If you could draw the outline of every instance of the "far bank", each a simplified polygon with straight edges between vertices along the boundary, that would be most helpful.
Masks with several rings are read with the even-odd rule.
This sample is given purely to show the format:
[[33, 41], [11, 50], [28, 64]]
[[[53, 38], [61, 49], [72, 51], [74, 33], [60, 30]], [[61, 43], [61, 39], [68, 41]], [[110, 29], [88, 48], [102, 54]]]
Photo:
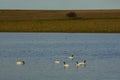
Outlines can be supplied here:
[[97, 18], [102, 19], [107, 19], [116, 18], [120, 18], [120, 10], [116, 10], [112, 9], [114, 10], [0, 10], [0, 20], [44, 20], [48, 19], [46, 20], [55, 19], [71, 19], [70, 15], [69, 17], [68, 14], [72, 12], [74, 16], [72, 18], [88, 19], [99, 19]]

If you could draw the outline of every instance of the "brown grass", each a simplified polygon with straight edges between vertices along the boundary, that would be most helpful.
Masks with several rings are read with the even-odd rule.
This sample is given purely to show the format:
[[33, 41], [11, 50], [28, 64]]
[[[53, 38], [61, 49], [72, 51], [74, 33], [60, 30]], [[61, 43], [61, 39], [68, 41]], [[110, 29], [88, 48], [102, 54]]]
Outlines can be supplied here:
[[120, 19], [84, 19], [80, 20], [41, 20], [37, 21], [39, 20], [35, 21], [36, 20], [32, 21], [0, 21], [0, 31], [3, 32], [86, 32], [84, 33], [89, 32], [90, 32], [94, 33], [92, 32], [99, 33], [97, 32], [102, 33], [119, 33], [120, 31]]
[[120, 18], [120, 10], [0, 10], [0, 20], [39, 20], [43, 19], [41, 20], [46, 19], [68, 19], [70, 18], [65, 15], [70, 12], [74, 12], [76, 13], [78, 18], [84, 18], [82, 19], [91, 18]]

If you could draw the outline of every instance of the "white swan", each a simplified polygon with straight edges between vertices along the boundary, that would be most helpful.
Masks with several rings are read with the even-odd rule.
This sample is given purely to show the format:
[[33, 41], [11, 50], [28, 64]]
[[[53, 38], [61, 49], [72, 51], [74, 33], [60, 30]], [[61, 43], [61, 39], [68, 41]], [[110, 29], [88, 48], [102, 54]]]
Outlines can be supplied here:
[[68, 64], [65, 63], [67, 62], [62, 62], [65, 64], [62, 66], [67, 67], [71, 66]]
[[56, 60], [55, 62], [56, 64], [60, 64], [60, 60]]
[[86, 60], [85, 60], [81, 62], [78, 63], [82, 65], [86, 64]]
[[68, 58], [73, 60], [74, 59], [74, 55], [69, 56]]
[[17, 61], [16, 64], [19, 65], [24, 65], [25, 63], [25, 61]]
[[77, 60], [76, 63], [76, 67], [80, 67], [81, 65]]
[[81, 62], [76, 61], [76, 67], [79, 67], [86, 64], [86, 60], [85, 60]]

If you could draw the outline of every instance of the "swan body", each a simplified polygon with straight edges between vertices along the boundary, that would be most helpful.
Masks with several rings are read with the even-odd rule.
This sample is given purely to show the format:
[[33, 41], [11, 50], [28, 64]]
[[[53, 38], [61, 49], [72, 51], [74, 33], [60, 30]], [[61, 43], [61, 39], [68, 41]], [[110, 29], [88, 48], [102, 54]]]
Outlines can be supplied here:
[[85, 60], [81, 62], [76, 61], [76, 67], [79, 67], [86, 64], [86, 60]]
[[81, 65], [82, 64], [77, 61], [76, 63], [76, 67], [80, 67]]
[[74, 55], [69, 56], [68, 58], [73, 60], [74, 59]]
[[60, 60], [56, 60], [55, 62], [56, 64], [60, 64]]
[[16, 64], [19, 65], [24, 65], [26, 63], [23, 61], [17, 61]]
[[62, 63], [64, 63], [64, 67], [69, 67], [70, 65], [64, 62]]
[[85, 60], [81, 62], [78, 63], [82, 65], [86, 64], [86, 60]]

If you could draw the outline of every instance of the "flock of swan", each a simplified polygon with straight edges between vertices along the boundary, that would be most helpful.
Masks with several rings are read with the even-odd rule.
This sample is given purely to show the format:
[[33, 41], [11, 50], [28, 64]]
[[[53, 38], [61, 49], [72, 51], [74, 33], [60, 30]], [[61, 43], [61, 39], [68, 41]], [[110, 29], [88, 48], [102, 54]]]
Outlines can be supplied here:
[[[75, 67], [79, 67], [86, 64], [86, 60], [82, 61], [79, 62], [77, 60], [75, 64], [77, 66]], [[18, 61], [17, 60], [16, 65], [24, 65], [25, 63], [25, 61]], [[71, 65], [69, 64], [64, 61], [63, 64], [64, 67], [69, 67]], [[68, 57], [68, 59], [73, 60], [75, 58], [74, 55], [72, 55]], [[55, 59], [55, 64], [60, 64], [61, 62], [61, 61], [57, 59], [56, 61]]]
[[[79, 67], [83, 65], [86, 65], [86, 60], [82, 61], [79, 62], [77, 60], [75, 64], [77, 66], [75, 67]], [[69, 64], [64, 61], [63, 64], [64, 67], [69, 67], [71, 65]], [[68, 56], [68, 59], [73, 60], [75, 58], [74, 55], [70, 55], [72, 56]], [[61, 62], [61, 61], [57, 59], [56, 61], [55, 59], [55, 64], [60, 64]]]

